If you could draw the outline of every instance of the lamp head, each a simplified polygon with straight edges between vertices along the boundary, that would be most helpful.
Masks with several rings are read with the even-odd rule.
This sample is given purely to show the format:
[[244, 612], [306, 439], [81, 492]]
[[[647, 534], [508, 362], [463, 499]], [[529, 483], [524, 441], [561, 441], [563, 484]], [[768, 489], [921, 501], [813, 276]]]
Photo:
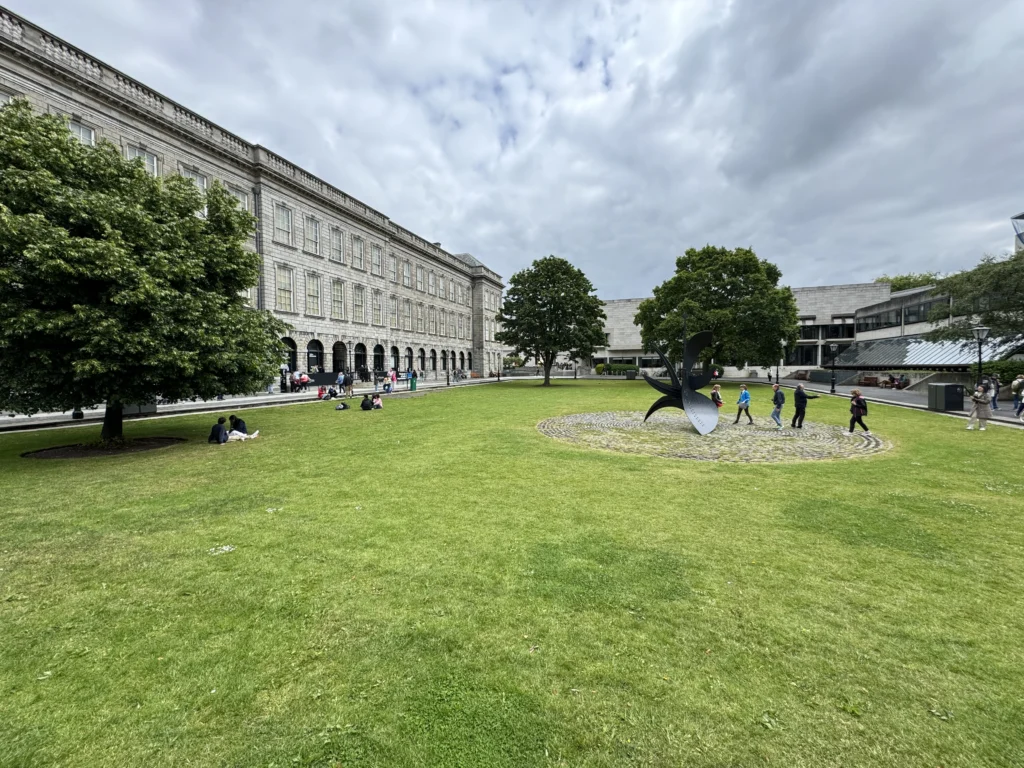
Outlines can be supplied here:
[[837, 353], [838, 349], [838, 344], [836, 343], [831, 343], [829, 346], [832, 353], [834, 355]]
[[971, 329], [975, 339], [979, 342], [983, 342], [988, 336], [990, 331], [989, 327], [982, 326], [978, 326]]

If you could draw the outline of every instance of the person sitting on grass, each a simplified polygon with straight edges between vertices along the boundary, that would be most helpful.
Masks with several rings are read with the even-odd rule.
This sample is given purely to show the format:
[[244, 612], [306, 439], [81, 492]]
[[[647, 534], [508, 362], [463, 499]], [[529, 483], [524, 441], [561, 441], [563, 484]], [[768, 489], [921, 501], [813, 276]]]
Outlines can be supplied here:
[[372, 401], [372, 408], [376, 410], [379, 409], [383, 409], [382, 400], [380, 394], [375, 394]]
[[361, 400], [360, 406], [361, 410], [368, 411], [373, 409], [373, 403], [370, 398], [370, 396], [368, 393], [364, 395], [362, 402]]
[[230, 426], [228, 433], [228, 441], [252, 439], [256, 438], [259, 434], [258, 430], [249, 436], [245, 422], [232, 414], [229, 418]]
[[225, 417], [220, 417], [215, 425], [212, 426], [211, 432], [208, 438], [208, 443], [212, 443], [225, 444], [228, 440], [228, 432], [224, 425], [226, 421]]

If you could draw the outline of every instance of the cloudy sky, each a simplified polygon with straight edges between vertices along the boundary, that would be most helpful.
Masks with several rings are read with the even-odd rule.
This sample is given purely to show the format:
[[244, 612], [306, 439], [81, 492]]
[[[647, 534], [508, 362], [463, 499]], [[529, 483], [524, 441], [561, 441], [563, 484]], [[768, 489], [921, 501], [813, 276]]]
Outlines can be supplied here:
[[1024, 2], [1014, 0], [492, 0], [1, 0], [9, 8], [227, 128], [294, 161], [448, 250], [471, 252], [505, 277], [552, 252], [583, 268], [604, 299], [642, 296], [671, 274], [675, 256], [696, 245], [748, 246], [779, 265], [792, 286], [868, 281], [885, 272], [959, 269], [1012, 246], [1011, 216], [1024, 210]]

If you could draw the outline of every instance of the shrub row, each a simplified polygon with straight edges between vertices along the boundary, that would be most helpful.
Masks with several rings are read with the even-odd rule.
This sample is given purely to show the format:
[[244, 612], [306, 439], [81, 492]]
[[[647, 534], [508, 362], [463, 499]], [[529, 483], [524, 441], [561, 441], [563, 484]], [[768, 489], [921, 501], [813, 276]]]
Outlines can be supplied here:
[[[997, 374], [1001, 382], [1008, 384], [1020, 374], [1024, 374], [1024, 360], [1007, 360], [984, 363], [982, 367], [982, 375], [987, 376], [993, 374]], [[977, 379], [978, 369], [976, 363], [972, 368], [973, 379]]]
[[630, 364], [598, 364], [596, 367], [596, 373], [599, 375], [619, 375], [624, 374], [628, 371], [639, 371], [638, 366]]

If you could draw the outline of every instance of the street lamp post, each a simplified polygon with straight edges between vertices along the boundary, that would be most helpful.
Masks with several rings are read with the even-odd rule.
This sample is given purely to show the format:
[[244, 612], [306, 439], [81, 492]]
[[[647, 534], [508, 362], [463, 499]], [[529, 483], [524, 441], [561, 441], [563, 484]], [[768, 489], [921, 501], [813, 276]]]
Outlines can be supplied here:
[[[779, 361], [777, 361], [776, 370], [776, 383], [781, 383], [779, 365], [780, 367]], [[782, 356], [784, 359], [786, 346], [787, 344], [785, 338], [780, 342], [782, 350]]]
[[835, 366], [838, 348], [838, 343], [832, 343], [829, 345], [832, 356], [831, 375], [831, 385], [830, 394], [835, 394], [836, 379]]
[[986, 340], [990, 332], [990, 328], [983, 326], [978, 326], [973, 328], [972, 329], [972, 333], [978, 344], [978, 384], [980, 385], [982, 381], [982, 350], [984, 341]]

